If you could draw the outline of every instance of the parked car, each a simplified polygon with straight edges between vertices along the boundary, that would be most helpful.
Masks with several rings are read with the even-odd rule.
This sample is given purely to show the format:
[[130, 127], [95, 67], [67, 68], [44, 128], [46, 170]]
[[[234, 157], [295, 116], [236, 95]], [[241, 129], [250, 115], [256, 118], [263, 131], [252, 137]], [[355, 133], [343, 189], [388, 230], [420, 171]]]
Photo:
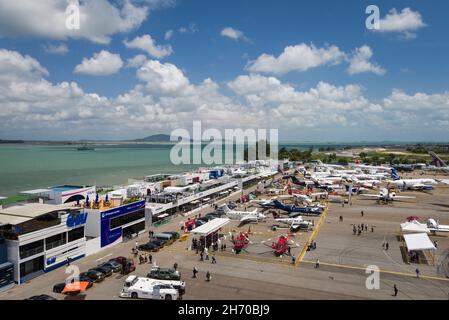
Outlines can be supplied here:
[[111, 268], [114, 273], [119, 272], [122, 270], [122, 265], [119, 263], [115, 261], [107, 261], [109, 262], [105, 262], [97, 266], [100, 267], [107, 267]]
[[62, 292], [64, 289], [66, 285], [66, 283], [58, 283], [53, 286], [53, 290], [51, 290], [55, 293], [62, 293]]
[[175, 240], [178, 240], [180, 238], [180, 234], [177, 232], [161, 232], [164, 234], [168, 234], [172, 235]]
[[181, 278], [181, 274], [176, 270], [172, 268], [171, 268], [152, 267], [154, 268], [151, 268], [150, 273], [146, 276], [149, 278], [164, 280], [180, 280]]
[[151, 238], [149, 242], [149, 243], [153, 243], [155, 245], [159, 248], [160, 248], [164, 247], [167, 242], [167, 240], [161, 239]]
[[112, 276], [113, 272], [111, 267], [105, 266], [100, 266], [102, 267], [96, 267], [91, 269], [94, 270], [95, 270], [100, 272], [106, 277]]
[[94, 282], [95, 281], [90, 278], [86, 276], [80, 276], [79, 279], [80, 282], [87, 282], [89, 283], [86, 289], [89, 289], [93, 286]]
[[176, 239], [174, 235], [169, 233], [158, 233], [153, 236], [153, 239], [160, 240], [164, 242], [164, 245], [170, 245], [176, 241]]
[[30, 297], [24, 300], [57, 300], [57, 299], [51, 296], [44, 294], [40, 294], [42, 295], [37, 295]]
[[128, 274], [135, 271], [136, 269], [135, 264], [133, 259], [131, 259], [121, 256], [109, 260], [112, 261], [114, 261], [122, 265], [122, 273], [127, 274]]
[[142, 245], [139, 245], [138, 250], [141, 251], [153, 252], [159, 250], [160, 246], [154, 243], [150, 242], [147, 243]]
[[80, 276], [81, 277], [87, 277], [91, 279], [96, 283], [102, 282], [105, 278], [104, 274], [96, 270], [91, 269], [86, 272], [81, 273]]

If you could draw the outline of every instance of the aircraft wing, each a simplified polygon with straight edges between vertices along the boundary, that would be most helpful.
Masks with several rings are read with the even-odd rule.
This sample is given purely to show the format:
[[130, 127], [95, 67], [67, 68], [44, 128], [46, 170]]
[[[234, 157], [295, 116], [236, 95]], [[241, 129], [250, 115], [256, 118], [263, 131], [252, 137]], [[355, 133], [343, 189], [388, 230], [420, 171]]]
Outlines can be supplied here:
[[376, 198], [379, 199], [383, 198], [383, 197], [379, 195], [367, 194], [361, 194], [361, 196], [368, 197]]
[[395, 196], [395, 199], [414, 199], [417, 197], [407, 196]]

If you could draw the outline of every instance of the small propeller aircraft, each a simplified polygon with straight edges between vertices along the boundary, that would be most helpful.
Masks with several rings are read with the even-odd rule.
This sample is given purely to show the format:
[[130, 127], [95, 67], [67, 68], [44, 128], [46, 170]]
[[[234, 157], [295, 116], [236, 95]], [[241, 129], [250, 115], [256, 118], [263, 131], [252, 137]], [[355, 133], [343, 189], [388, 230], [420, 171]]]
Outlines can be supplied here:
[[279, 218], [274, 220], [278, 222], [286, 225], [289, 226], [291, 231], [295, 231], [299, 229], [306, 230], [310, 229], [313, 225], [313, 223], [306, 221], [304, 221], [302, 217], [298, 216], [299, 217], [291, 218]]

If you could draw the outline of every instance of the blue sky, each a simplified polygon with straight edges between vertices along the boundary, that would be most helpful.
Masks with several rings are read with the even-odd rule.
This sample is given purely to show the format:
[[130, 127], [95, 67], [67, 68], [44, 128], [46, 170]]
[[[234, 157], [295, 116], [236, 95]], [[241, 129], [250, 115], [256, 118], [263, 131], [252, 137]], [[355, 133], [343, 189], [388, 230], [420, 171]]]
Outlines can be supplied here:
[[[28, 55], [49, 72], [40, 76], [47, 82], [49, 101], [59, 83], [74, 82], [87, 95], [92, 93], [105, 98], [97, 107], [93, 101], [77, 103], [81, 100], [93, 98], [79, 95], [72, 101], [54, 97], [61, 105], [49, 106], [45, 112], [37, 92], [26, 92], [31, 97], [19, 103], [30, 115], [28, 120], [16, 114], [10, 103], [0, 107], [7, 111], [2, 120], [5, 125], [0, 131], [0, 138], [87, 138], [93, 135], [106, 139], [135, 138], [153, 133], [168, 132], [177, 127], [189, 127], [188, 122], [199, 117], [211, 127], [218, 121], [217, 128], [233, 125], [244, 126], [251, 119], [251, 126], [280, 128], [282, 139], [327, 140], [365, 140], [369, 139], [410, 140], [442, 140], [448, 134], [449, 120], [444, 115], [448, 113], [449, 62], [448, 21], [449, 3], [443, 0], [423, 1], [275, 1], [233, 0], [221, 1], [177, 0], [101, 1], [123, 13], [125, 1], [138, 10], [149, 10], [142, 21], [129, 28], [119, 26], [122, 21], [97, 18], [100, 24], [107, 25], [109, 41], [94, 41], [89, 30], [85, 34], [73, 36], [55, 26], [56, 31], [43, 27], [37, 32], [20, 24], [26, 13], [28, 0], [20, 7], [7, 0], [2, 12], [9, 17], [18, 16], [0, 23], [0, 49], [20, 54], [19, 60]], [[278, 58], [288, 46], [313, 46], [318, 50], [327, 50], [334, 45], [342, 55], [302, 70], [292, 68], [280, 73], [273, 69], [269, 71], [255, 67], [255, 63], [263, 54]], [[75, 74], [74, 69], [84, 60], [102, 51], [121, 56], [122, 66], [112, 74], [99, 76], [88, 71]], [[162, 92], [150, 82], [164, 80], [150, 75], [138, 75], [149, 61], [159, 61], [161, 69], [173, 64], [177, 78], [167, 78], [167, 83], [174, 83], [182, 76], [182, 84], [173, 91]], [[385, 18], [394, 7], [396, 11], [388, 31], [374, 32], [365, 28], [365, 7], [375, 3], [380, 9], [380, 18]], [[158, 46], [171, 46], [172, 53], [162, 57], [155, 57], [140, 49], [128, 47], [123, 43], [148, 34]], [[101, 119], [100, 112], [133, 122], [143, 112], [151, 113], [146, 120], [134, 125], [115, 123], [113, 132], [103, 125], [87, 122], [80, 114], [92, 115], [91, 110], [96, 116], [85, 116], [91, 120]], [[357, 49], [369, 46], [368, 68], [350, 74], [347, 69]], [[44, 0], [45, 13], [35, 12], [36, 21], [45, 21], [63, 12], [65, 1], [58, 7]], [[133, 107], [118, 101], [118, 96], [138, 92], [149, 101], [139, 104], [133, 96]], [[50, 54], [43, 47], [65, 45], [69, 51], [64, 54]], [[147, 60], [137, 67], [127, 67], [127, 60], [141, 54]], [[200, 114], [198, 107], [203, 105], [216, 114], [225, 110], [217, 119]], [[405, 8], [417, 22], [395, 20]], [[221, 34], [225, 27], [242, 33], [236, 39]], [[266, 92], [282, 92], [283, 88], [291, 93], [291, 98], [276, 97]], [[217, 88], [204, 89], [201, 84], [208, 77]], [[22, 83], [39, 83], [40, 79], [23, 76]], [[11, 82], [0, 83], [5, 92], [11, 92]], [[6, 93], [2, 100], [18, 101]], [[173, 29], [173, 36], [165, 40], [165, 33]], [[52, 118], [56, 110], [65, 110], [60, 116]], [[306, 133], [297, 138], [299, 128], [305, 128]], [[322, 90], [329, 90], [336, 94], [335, 99]], [[181, 110], [179, 120], [171, 116]], [[68, 127], [68, 132], [62, 134], [58, 129]], [[15, 72], [10, 65], [2, 71]], [[269, 87], [259, 85], [264, 81], [270, 82]], [[241, 85], [254, 84], [243, 91]], [[181, 104], [188, 96], [189, 106]], [[117, 116], [111, 114], [124, 106]], [[345, 94], [340, 102], [337, 93]], [[355, 100], [360, 100], [354, 108], [351, 103]], [[293, 59], [306, 59], [300, 55]]]

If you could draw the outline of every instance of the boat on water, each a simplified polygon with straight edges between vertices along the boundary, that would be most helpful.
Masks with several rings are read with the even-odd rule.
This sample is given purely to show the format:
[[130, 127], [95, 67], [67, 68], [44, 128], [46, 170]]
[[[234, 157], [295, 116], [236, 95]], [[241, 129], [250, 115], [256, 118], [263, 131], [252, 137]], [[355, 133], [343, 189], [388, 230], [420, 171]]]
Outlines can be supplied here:
[[81, 146], [76, 149], [79, 151], [91, 151], [95, 150], [95, 148], [91, 146], [85, 145]]

